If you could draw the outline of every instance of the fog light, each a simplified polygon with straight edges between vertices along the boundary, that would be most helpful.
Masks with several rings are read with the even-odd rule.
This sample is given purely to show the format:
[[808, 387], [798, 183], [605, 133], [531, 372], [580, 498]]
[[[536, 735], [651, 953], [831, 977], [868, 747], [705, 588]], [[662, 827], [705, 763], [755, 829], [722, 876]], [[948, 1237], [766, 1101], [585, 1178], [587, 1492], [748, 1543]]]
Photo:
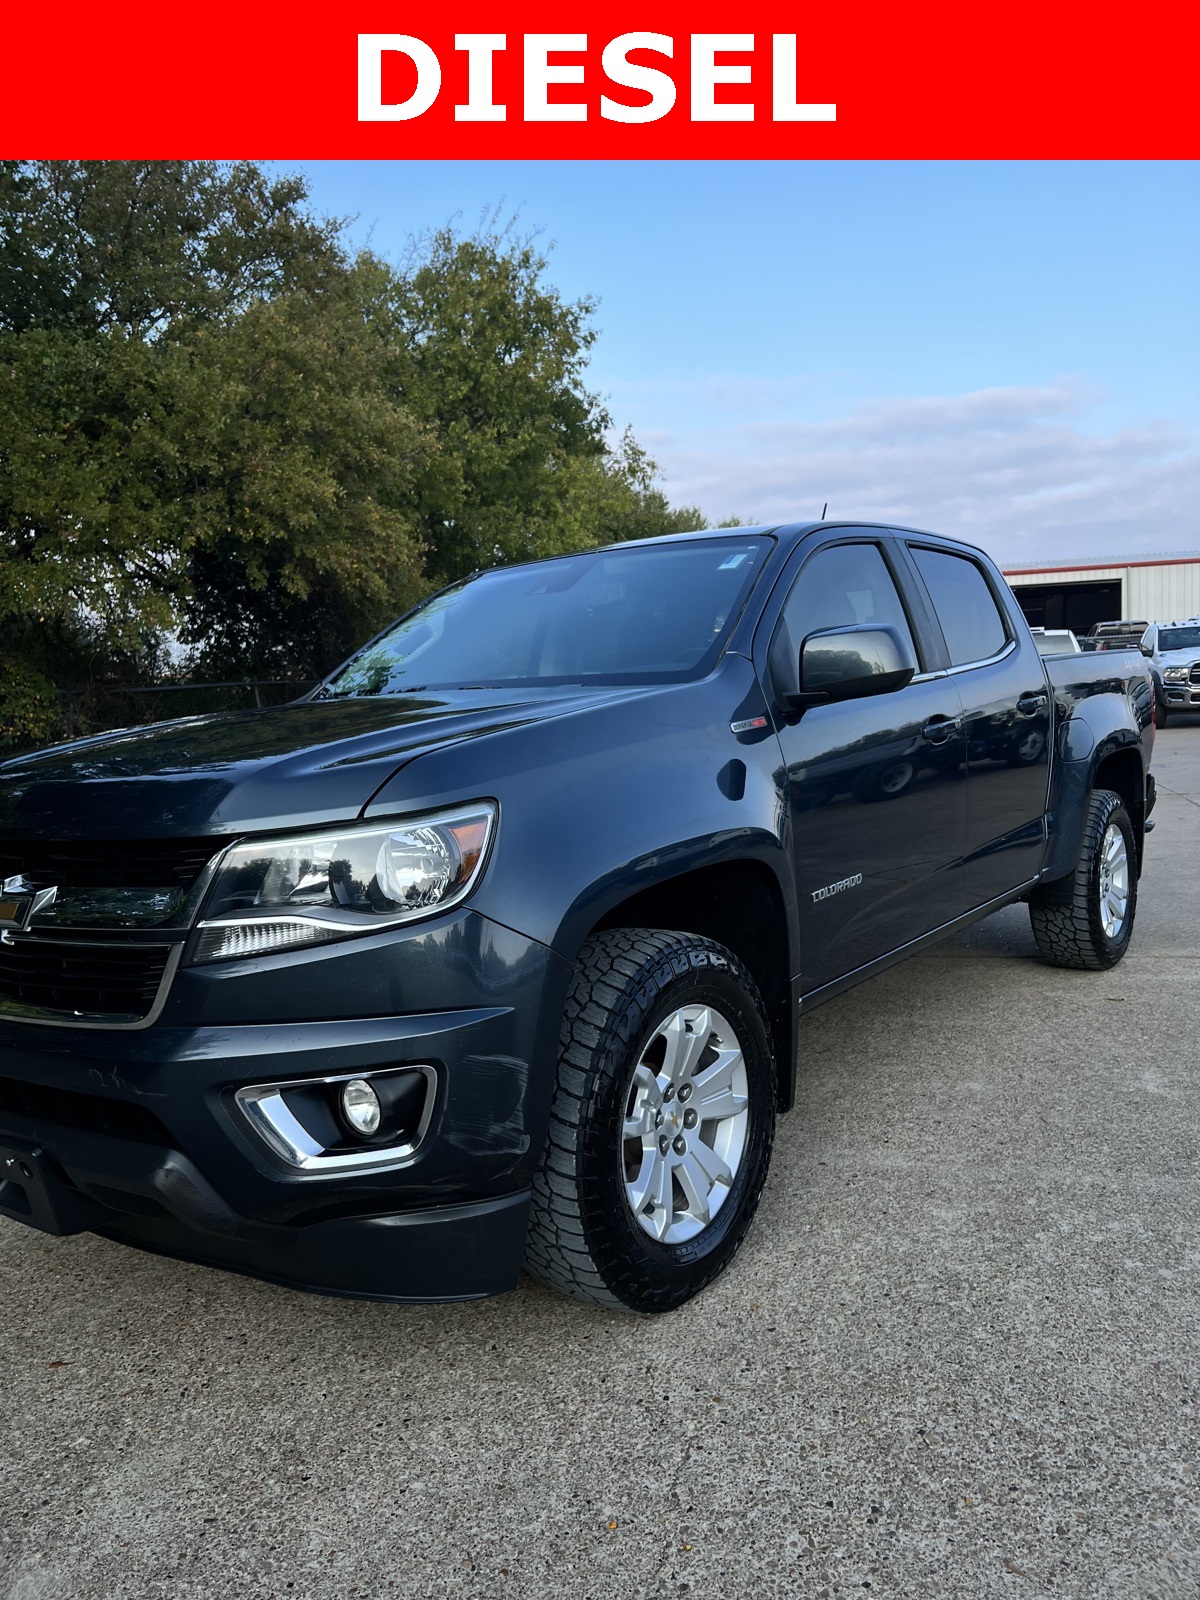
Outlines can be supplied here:
[[346, 1083], [341, 1092], [341, 1109], [347, 1123], [358, 1134], [369, 1137], [378, 1131], [381, 1121], [381, 1106], [379, 1098], [373, 1087], [366, 1080], [356, 1079]]

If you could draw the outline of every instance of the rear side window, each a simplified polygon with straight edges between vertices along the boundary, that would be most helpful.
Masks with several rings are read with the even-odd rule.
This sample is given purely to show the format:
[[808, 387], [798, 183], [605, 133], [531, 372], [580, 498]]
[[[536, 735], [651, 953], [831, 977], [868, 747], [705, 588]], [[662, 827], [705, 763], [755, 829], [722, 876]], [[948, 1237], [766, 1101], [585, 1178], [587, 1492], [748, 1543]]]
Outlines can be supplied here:
[[927, 587], [943, 633], [952, 665], [960, 666], [988, 659], [1002, 651], [1008, 640], [1008, 631], [990, 587], [981, 569], [969, 558], [928, 548], [909, 546]]

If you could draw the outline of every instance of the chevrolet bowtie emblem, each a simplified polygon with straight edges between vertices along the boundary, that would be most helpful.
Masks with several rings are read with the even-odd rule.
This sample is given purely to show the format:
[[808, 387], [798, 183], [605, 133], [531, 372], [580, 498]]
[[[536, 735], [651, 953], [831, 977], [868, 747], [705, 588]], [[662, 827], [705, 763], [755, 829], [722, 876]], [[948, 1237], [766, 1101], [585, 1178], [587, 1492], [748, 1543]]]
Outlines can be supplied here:
[[0, 889], [0, 929], [11, 930], [24, 930], [39, 911], [53, 903], [57, 894], [57, 886], [38, 889], [21, 874], [5, 878]]

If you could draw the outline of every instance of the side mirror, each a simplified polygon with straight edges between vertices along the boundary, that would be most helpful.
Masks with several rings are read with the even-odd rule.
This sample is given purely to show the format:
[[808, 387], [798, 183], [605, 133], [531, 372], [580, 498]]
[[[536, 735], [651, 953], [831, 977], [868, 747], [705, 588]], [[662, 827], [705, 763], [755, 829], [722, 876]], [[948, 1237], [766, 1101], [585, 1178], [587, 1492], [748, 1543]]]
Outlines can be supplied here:
[[918, 669], [910, 644], [893, 626], [867, 625], [838, 628], [809, 635], [802, 644], [799, 666], [799, 693], [786, 697], [795, 708], [830, 701], [846, 700], [895, 691], [909, 684]]
[[1151, 658], [1154, 653], [1153, 648], [1144, 641], [1139, 645], [1139, 647], [1142, 654], [1146, 657]]

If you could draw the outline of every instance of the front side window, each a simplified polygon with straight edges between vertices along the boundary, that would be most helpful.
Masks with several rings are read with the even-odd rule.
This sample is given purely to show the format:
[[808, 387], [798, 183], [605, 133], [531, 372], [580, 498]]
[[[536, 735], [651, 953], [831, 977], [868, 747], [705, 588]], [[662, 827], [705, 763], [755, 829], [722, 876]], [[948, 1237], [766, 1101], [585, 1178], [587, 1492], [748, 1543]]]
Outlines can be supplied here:
[[400, 694], [424, 690], [584, 683], [607, 684], [680, 682], [710, 671], [773, 545], [768, 537], [723, 537], [666, 544], [620, 547], [482, 573], [431, 599], [362, 651], [318, 693], [320, 698]]
[[823, 548], [805, 562], [786, 601], [771, 648], [772, 671], [781, 684], [789, 684], [796, 675], [799, 654], [805, 639], [814, 633], [849, 626], [890, 626], [896, 629], [918, 659], [908, 619], [894, 581], [878, 545], [867, 543], [853, 543]]
[[925, 547], [909, 546], [928, 590], [943, 634], [952, 665], [959, 666], [986, 660], [1000, 653], [1008, 641], [1008, 630], [987, 580], [979, 566], [967, 557]]

